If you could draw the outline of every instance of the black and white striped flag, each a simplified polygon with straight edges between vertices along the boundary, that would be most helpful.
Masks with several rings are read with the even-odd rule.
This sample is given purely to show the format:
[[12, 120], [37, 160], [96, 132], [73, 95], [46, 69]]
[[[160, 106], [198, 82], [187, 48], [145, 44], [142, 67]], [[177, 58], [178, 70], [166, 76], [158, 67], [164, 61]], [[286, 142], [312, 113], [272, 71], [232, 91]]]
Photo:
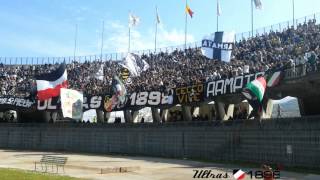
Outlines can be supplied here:
[[219, 60], [227, 62], [229, 62], [231, 58], [231, 53], [234, 45], [235, 39], [235, 33], [233, 32], [215, 32], [215, 34], [211, 34], [211, 36], [209, 36], [205, 37], [202, 41], [202, 54], [211, 59]]

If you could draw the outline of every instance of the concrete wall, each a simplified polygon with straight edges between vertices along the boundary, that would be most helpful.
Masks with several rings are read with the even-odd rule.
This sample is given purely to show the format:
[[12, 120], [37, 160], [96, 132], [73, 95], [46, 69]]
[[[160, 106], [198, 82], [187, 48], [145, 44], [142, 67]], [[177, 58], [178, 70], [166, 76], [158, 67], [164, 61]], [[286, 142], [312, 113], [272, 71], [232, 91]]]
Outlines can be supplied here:
[[[95, 153], [113, 153], [169, 157], [178, 158], [188, 158], [212, 160], [237, 161], [264, 163], [282, 163], [286, 166], [297, 166], [313, 168], [320, 168], [320, 117], [309, 118], [269, 120], [261, 122], [249, 120], [245, 121], [228, 121], [221, 124], [221, 122], [186, 122], [159, 124], [65, 124], [0, 124], [0, 148], [58, 151], [86, 152]], [[287, 154], [287, 145], [291, 146], [292, 154]]]

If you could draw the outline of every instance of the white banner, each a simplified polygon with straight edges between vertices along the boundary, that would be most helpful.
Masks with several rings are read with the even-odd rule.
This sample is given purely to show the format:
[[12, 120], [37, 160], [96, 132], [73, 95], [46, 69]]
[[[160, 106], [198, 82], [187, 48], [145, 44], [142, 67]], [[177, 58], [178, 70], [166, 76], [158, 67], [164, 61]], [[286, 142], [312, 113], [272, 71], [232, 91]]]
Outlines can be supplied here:
[[61, 95], [60, 93], [61, 99], [61, 108], [63, 113], [63, 117], [67, 118], [66, 117], [74, 119], [81, 119], [83, 111], [82, 112], [83, 104], [83, 95], [82, 93], [75, 90], [61, 88]]

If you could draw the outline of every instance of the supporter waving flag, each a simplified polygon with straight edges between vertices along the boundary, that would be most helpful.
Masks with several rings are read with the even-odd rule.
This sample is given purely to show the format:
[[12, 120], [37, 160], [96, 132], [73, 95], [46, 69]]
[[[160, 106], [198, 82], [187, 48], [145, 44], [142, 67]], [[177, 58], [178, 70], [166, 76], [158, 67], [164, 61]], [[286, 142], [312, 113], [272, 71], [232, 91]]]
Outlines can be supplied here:
[[104, 66], [105, 65], [101, 64], [98, 70], [95, 74], [95, 78], [99, 80], [103, 81], [104, 77]]
[[118, 98], [120, 102], [120, 103], [124, 103], [125, 102], [125, 98], [127, 93], [126, 87], [125, 86], [118, 76], [114, 76], [113, 79], [112, 84], [113, 90], [113, 94], [117, 96], [115, 97], [119, 97]]
[[247, 84], [246, 88], [243, 90], [242, 94], [249, 100], [256, 100], [260, 102], [262, 102], [264, 95], [266, 87], [266, 81], [264, 77], [258, 77], [258, 78]]
[[123, 106], [125, 105], [126, 99], [127, 91], [125, 86], [118, 76], [114, 76], [112, 82], [112, 91], [113, 93], [112, 97], [108, 98], [107, 97], [104, 101], [104, 107], [107, 112], [111, 112], [114, 108], [118, 106], [118, 107]]
[[138, 55], [132, 53], [128, 53], [128, 54], [124, 60], [120, 63], [120, 65], [129, 70], [131, 76], [135, 77], [136, 76], [140, 76], [140, 73], [147, 70], [150, 67], [149, 64]]
[[264, 77], [262, 76], [247, 84], [246, 88], [243, 89], [242, 93], [245, 97], [253, 109], [249, 117], [254, 116], [258, 117], [259, 116], [263, 113], [263, 104], [264, 96], [267, 84], [267, 83]]
[[49, 99], [53, 97], [56, 97], [60, 95], [60, 89], [63, 88], [67, 88], [68, 84], [67, 79], [67, 72], [65, 63], [64, 63], [60, 65], [58, 69], [52, 72], [47, 74], [43, 74], [36, 77], [37, 91], [37, 96], [38, 100], [43, 101]]

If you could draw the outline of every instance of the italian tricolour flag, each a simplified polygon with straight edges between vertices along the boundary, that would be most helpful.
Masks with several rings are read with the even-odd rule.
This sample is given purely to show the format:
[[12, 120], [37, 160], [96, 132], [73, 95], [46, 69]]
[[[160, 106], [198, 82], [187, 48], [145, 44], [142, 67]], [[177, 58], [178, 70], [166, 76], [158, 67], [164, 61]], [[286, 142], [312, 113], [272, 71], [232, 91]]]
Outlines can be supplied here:
[[260, 102], [262, 102], [264, 94], [266, 89], [266, 85], [267, 85], [266, 81], [264, 77], [258, 77], [258, 78], [251, 82], [247, 84], [245, 89], [243, 90], [242, 94], [249, 100], [253, 100], [257, 99]]

